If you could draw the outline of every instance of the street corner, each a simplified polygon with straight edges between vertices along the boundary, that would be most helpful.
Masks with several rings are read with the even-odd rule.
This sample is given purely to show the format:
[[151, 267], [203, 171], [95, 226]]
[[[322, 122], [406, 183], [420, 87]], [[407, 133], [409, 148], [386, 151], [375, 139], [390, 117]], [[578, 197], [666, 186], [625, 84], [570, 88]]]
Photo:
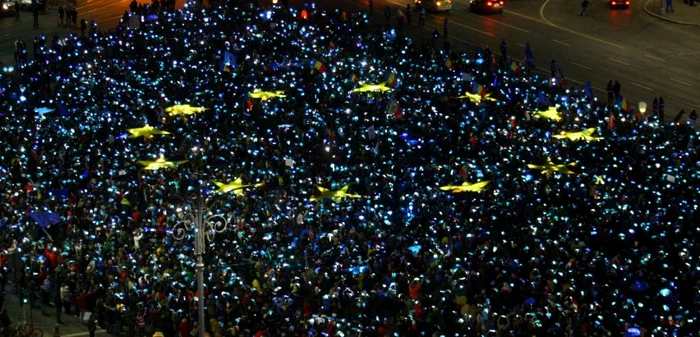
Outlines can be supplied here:
[[680, 25], [691, 26], [700, 26], [700, 6], [696, 4], [692, 6], [682, 1], [674, 0], [646, 0], [643, 9], [646, 14], [660, 20]]

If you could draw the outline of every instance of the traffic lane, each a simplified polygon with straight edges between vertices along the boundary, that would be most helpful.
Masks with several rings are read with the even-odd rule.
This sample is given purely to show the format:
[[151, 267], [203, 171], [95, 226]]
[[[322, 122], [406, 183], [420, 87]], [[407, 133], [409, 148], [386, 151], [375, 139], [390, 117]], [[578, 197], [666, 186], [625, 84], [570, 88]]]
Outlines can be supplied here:
[[[28, 323], [32, 323], [34, 327], [42, 330], [44, 336], [53, 336], [52, 332], [56, 324], [56, 307], [50, 306], [47, 311], [48, 315], [42, 315], [38, 306], [32, 309], [28, 304], [22, 305], [14, 290], [14, 285], [8, 284], [4, 298], [4, 309], [6, 309], [14, 327], [20, 320]], [[78, 317], [62, 313], [61, 318], [62, 324], [58, 324], [61, 333], [61, 337], [76, 337], [89, 336], [89, 332], [86, 325], [80, 321]], [[96, 336], [109, 336], [105, 330], [99, 329], [96, 332]]]
[[[638, 49], [645, 53], [665, 58], [671, 58], [675, 55], [696, 51], [700, 41], [697, 30], [665, 22], [661, 22], [643, 12], [643, 0], [633, 0], [631, 7], [627, 9], [610, 9], [607, 0], [599, 1], [591, 4], [590, 17], [579, 16], [580, 6], [571, 1], [553, 0], [543, 1], [541, 15], [552, 24], [581, 32], [591, 36]], [[668, 38], [673, 35], [673, 39]]]
[[677, 72], [671, 72], [657, 68], [650, 70], [636, 62], [623, 59], [617, 55], [612, 54], [604, 59], [598, 59], [597, 62], [581, 65], [579, 54], [573, 51], [569, 53], [560, 53], [560, 59], [557, 59], [562, 68], [563, 73], [575, 79], [586, 78], [596, 87], [599, 92], [603, 92], [608, 80], [618, 80], [622, 85], [622, 95], [633, 105], [640, 101], [651, 101], [655, 97], [662, 96], [668, 104], [670, 111], [700, 107], [700, 102], [694, 94], [695, 88]]
[[[698, 103], [686, 101], [683, 97], [694, 97], [691, 90], [687, 85], [673, 81], [670, 77], [659, 77], [666, 72], [659, 73], [650, 63], [658, 61], [651, 55], [631, 51], [633, 56], [620, 55], [620, 51], [627, 48], [605, 41], [592, 38], [579, 39], [565, 31], [517, 15], [515, 16], [525, 20], [515, 24], [530, 22], [529, 30], [533, 32], [529, 36], [536, 62], [540, 65], [537, 71], [549, 75], [549, 60], [556, 59], [570, 83], [580, 86], [586, 81], [591, 81], [598, 96], [605, 98], [605, 84], [611, 79], [616, 79], [625, 85], [624, 94], [630, 103], [640, 101], [650, 101], [656, 96], [663, 96], [667, 103], [668, 111], [688, 107]], [[418, 35], [425, 39], [431, 39], [430, 32], [436, 27], [439, 32], [442, 15], [448, 15], [453, 23], [459, 23], [469, 19], [473, 14], [457, 10], [447, 14], [430, 15], [426, 20], [427, 29], [419, 30], [415, 27], [407, 27], [407, 33], [414, 38]], [[496, 45], [500, 41], [487, 34], [475, 34], [471, 31], [459, 30], [453, 32], [450, 38], [455, 48], [473, 47], [482, 47], [486, 45]], [[515, 41], [509, 37], [510, 49], [509, 53], [521, 62], [524, 54], [524, 41]], [[355, 1], [348, 1], [345, 10], [356, 8], [367, 10], [366, 4]], [[383, 9], [379, 10], [381, 4], [379, 0], [375, 5], [375, 12], [374, 20], [383, 20]]]
[[[643, 82], [642, 89], [651, 88], [654, 92], [671, 96], [684, 103], [689, 103], [693, 106], [697, 106], [695, 90], [700, 84], [700, 80], [696, 77], [688, 77], [687, 73], [696, 73], [700, 67], [693, 59], [692, 55], [700, 54], [695, 47], [700, 44], [700, 40], [697, 36], [672, 43], [667, 41], [674, 40], [667, 37], [671, 34], [666, 24], [649, 23], [648, 16], [642, 13], [643, 17], [638, 17], [639, 21], [644, 23], [636, 25], [636, 29], [619, 29], [609, 22], [602, 22], [598, 21], [598, 25], [588, 25], [584, 34], [594, 34], [601, 31], [614, 31], [620, 34], [627, 34], [618, 45], [625, 47], [624, 53], [618, 48], [609, 50], [610, 55], [601, 57], [597, 55], [595, 59], [598, 63], [606, 64], [611, 76], [618, 76], [631, 75], [632, 83]], [[640, 35], [644, 36], [644, 42], [637, 45], [624, 44], [624, 41], [637, 41]], [[661, 52], [658, 46], [673, 44]], [[648, 77], [643, 80], [639, 79], [635, 82], [635, 77]], [[611, 67], [607, 61], [611, 61], [615, 64]], [[552, 0], [553, 5], [562, 3]], [[610, 34], [610, 39], [614, 40], [614, 34]], [[573, 61], [580, 65], [583, 61]], [[600, 38], [607, 38], [604, 33]], [[570, 24], [576, 20], [569, 20]], [[659, 43], [652, 43], [656, 39]], [[637, 29], [644, 26], [646, 29]], [[651, 24], [654, 28], [648, 28]], [[591, 51], [587, 47], [586, 52]], [[567, 10], [566, 15], [570, 14]]]
[[[633, 46], [619, 44], [591, 36], [583, 38], [564, 30], [557, 29], [522, 17], [515, 16], [514, 24], [529, 29], [528, 38], [533, 49], [540, 47], [541, 51], [533, 50], [533, 54], [541, 65], [541, 71], [549, 73], [549, 60], [556, 59], [562, 67], [571, 68], [564, 72], [568, 79], [574, 79], [577, 84], [589, 80], [602, 83], [598, 89], [602, 92], [608, 79], [623, 79], [634, 86], [628, 92], [627, 98], [632, 102], [639, 100], [646, 100], [649, 94], [657, 94], [677, 101], [680, 106], [698, 106], [698, 102], [694, 100], [696, 87], [700, 84], [684, 78], [689, 70], [696, 71], [700, 70], [700, 65], [690, 61], [691, 57], [677, 62], [672, 62], [670, 66], [660, 66], [665, 60], [647, 51], [641, 51]], [[509, 43], [509, 54], [521, 62], [524, 54], [524, 40], [513, 39], [512, 32], [507, 39]], [[476, 36], [471, 36], [465, 39], [479, 46], [485, 45], [489, 40]], [[450, 19], [454, 22], [459, 22], [459, 16]], [[495, 16], [496, 21], [502, 16]], [[475, 14], [467, 13], [471, 17]]]

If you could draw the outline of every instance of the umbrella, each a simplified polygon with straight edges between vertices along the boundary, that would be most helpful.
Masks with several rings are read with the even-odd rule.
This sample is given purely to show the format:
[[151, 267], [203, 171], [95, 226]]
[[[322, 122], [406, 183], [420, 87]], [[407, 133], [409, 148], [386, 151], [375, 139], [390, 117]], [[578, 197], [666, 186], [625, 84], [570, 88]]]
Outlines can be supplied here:
[[531, 298], [527, 298], [524, 302], [524, 304], [533, 305], [537, 302], [536, 301], [534, 298], [530, 297]]

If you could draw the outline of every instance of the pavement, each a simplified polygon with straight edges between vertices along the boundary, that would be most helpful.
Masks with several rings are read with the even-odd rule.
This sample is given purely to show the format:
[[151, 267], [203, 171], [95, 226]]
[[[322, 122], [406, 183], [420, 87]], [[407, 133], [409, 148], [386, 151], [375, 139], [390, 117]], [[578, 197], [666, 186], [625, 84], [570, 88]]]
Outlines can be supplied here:
[[20, 20], [18, 23], [14, 17], [0, 18], [0, 62], [6, 66], [15, 65], [14, 58], [14, 42], [18, 39], [24, 40], [30, 53], [32, 52], [32, 42], [35, 36], [44, 34], [50, 43], [54, 33], [58, 33], [62, 38], [71, 32], [80, 34], [79, 26], [72, 28], [62, 26], [58, 26], [56, 10], [51, 8], [47, 13], [39, 14], [39, 27], [33, 27], [33, 13], [28, 11], [20, 11]]
[[[44, 337], [49, 337], [53, 336], [53, 330], [56, 325], [56, 308], [52, 306], [48, 308], [48, 316], [42, 315], [37, 303], [37, 308], [30, 309], [28, 305], [21, 305], [20, 300], [16, 295], [11, 285], [8, 284], [4, 297], [4, 304], [3, 309], [6, 309], [14, 327], [18, 322], [23, 321], [27, 323], [33, 323], [34, 327], [41, 329]], [[60, 316], [63, 324], [59, 324], [59, 330], [61, 333], [61, 337], [76, 337], [89, 336], [88, 327], [81, 322], [78, 317], [71, 315], [66, 315], [65, 313]], [[99, 329], [96, 332], [96, 336], [109, 336], [105, 330]]]
[[693, 7], [686, 4], [681, 0], [673, 0], [673, 12], [667, 13], [665, 10], [666, 4], [666, 0], [647, 0], [643, 8], [646, 14], [661, 20], [677, 24], [689, 26], [700, 26], [700, 0], [696, 0], [696, 3]]

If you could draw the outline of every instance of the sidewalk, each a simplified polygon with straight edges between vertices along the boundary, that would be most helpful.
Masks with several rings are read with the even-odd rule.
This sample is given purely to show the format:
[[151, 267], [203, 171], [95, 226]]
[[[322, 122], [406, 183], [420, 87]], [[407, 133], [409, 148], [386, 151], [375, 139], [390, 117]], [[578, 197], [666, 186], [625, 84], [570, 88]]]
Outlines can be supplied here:
[[[34, 327], [41, 329], [44, 337], [52, 337], [54, 327], [56, 324], [56, 308], [51, 305], [48, 309], [48, 316], [43, 316], [37, 304], [37, 308], [30, 309], [28, 305], [22, 306], [19, 299], [14, 292], [14, 288], [8, 284], [4, 298], [4, 305], [3, 309], [6, 309], [14, 327], [20, 320], [29, 323], [33, 322]], [[74, 337], [89, 336], [88, 328], [76, 317], [72, 315], [66, 315], [65, 313], [60, 316], [63, 323], [58, 326], [63, 337]], [[105, 335], [105, 330], [98, 329], [95, 335]]]
[[20, 11], [20, 21], [18, 22], [12, 17], [7, 17], [0, 19], [0, 61], [6, 66], [15, 66], [14, 57], [14, 43], [18, 38], [24, 40], [30, 53], [32, 52], [32, 42], [35, 37], [44, 34], [50, 42], [55, 32], [62, 37], [66, 36], [70, 32], [81, 34], [79, 28], [70, 28], [63, 26], [59, 27], [57, 24], [57, 18], [56, 9], [49, 9], [47, 14], [39, 14], [39, 27], [33, 27], [33, 14], [29, 11]]
[[647, 0], [643, 8], [647, 14], [661, 20], [677, 24], [691, 26], [700, 26], [700, 0], [696, 0], [696, 4], [692, 7], [682, 1], [684, 0], [673, 0], [674, 11], [670, 13], [661, 13], [661, 6], [666, 7], [666, 0]]

